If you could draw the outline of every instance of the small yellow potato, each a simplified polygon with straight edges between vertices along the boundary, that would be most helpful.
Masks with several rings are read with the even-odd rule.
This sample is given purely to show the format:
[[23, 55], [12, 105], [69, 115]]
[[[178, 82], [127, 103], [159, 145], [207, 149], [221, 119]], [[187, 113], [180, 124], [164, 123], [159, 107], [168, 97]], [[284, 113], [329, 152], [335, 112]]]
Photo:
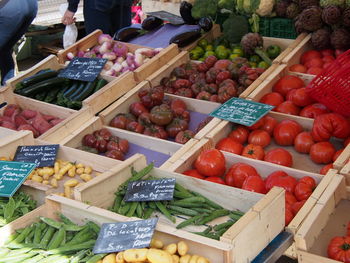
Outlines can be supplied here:
[[74, 164], [68, 171], [68, 176], [70, 177], [74, 177], [76, 172], [76, 167]]
[[147, 260], [152, 263], [171, 263], [173, 262], [172, 255], [167, 252], [168, 251], [152, 248], [151, 247], [148, 251], [147, 256]]
[[84, 170], [84, 173], [87, 174], [91, 174], [92, 172], [92, 167], [90, 166], [86, 166]]
[[54, 164], [54, 174], [58, 174], [58, 173], [60, 169], [60, 162], [58, 161], [57, 160]]
[[35, 174], [35, 175], [32, 176], [31, 180], [39, 183], [42, 183], [43, 179], [41, 176]]
[[81, 167], [76, 169], [76, 174], [79, 175], [83, 174], [84, 172], [84, 167]]
[[45, 174], [42, 176], [44, 180], [49, 180], [50, 176], [49, 174]]
[[191, 259], [190, 259], [189, 263], [197, 263], [197, 261], [199, 257], [198, 255], [192, 255]]
[[178, 263], [189, 263], [191, 258], [191, 255], [187, 255], [189, 254], [185, 255], [180, 257], [180, 262]]
[[64, 193], [65, 197], [70, 198], [71, 198], [72, 191], [71, 188], [72, 187], [66, 186], [64, 188]]
[[187, 254], [189, 249], [188, 245], [184, 241], [180, 241], [179, 243], [178, 241], [177, 248], [178, 254], [181, 256], [183, 256]]
[[64, 184], [65, 187], [74, 187], [79, 184], [79, 181], [75, 179], [71, 179], [67, 180]]
[[52, 178], [50, 182], [51, 186], [55, 188], [59, 187], [58, 186], [58, 183], [56, 178]]
[[204, 257], [201, 257], [201, 256], [197, 259], [197, 263], [210, 263], [209, 260]]
[[173, 263], [179, 263], [180, 261], [180, 257], [177, 255], [172, 255]]
[[62, 180], [63, 176], [59, 173], [58, 174], [54, 174], [54, 178], [57, 180]]
[[147, 260], [148, 250], [147, 248], [144, 248], [140, 249], [129, 249], [124, 251], [123, 256], [124, 260], [128, 262], [142, 262]]
[[83, 181], [87, 182], [91, 180], [92, 178], [91, 174], [87, 174], [85, 173], [81, 175], [80, 176], [80, 177]]
[[47, 180], [43, 180], [42, 184], [47, 185], [49, 184], [49, 181]]
[[158, 239], [154, 238], [151, 240], [150, 246], [151, 248], [155, 248], [162, 249], [164, 245], [162, 241]]
[[77, 169], [84, 168], [84, 165], [82, 163], [78, 163], [77, 165], [76, 163], [76, 167]]
[[117, 252], [116, 259], [116, 263], [125, 263], [124, 257], [123, 256], [123, 252], [119, 252], [118, 254]]
[[168, 245], [163, 249], [166, 251], [170, 254], [172, 255], [176, 254], [177, 250], [177, 245], [178, 244], [172, 243]]
[[110, 253], [112, 254], [109, 254], [103, 258], [104, 259], [100, 262], [105, 263], [116, 263], [116, 254], [114, 253]]

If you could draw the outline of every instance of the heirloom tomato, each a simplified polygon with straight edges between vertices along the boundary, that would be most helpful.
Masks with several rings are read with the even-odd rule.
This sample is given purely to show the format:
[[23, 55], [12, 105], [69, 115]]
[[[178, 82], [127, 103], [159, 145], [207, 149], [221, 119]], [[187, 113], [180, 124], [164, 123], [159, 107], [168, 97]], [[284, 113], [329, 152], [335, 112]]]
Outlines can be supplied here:
[[259, 129], [267, 131], [269, 134], [270, 135], [274, 134], [273, 133], [274, 128], [275, 128], [278, 123], [276, 119], [270, 116], [264, 116], [265, 120], [264, 125]]
[[242, 156], [243, 156], [254, 159], [261, 160], [263, 159], [265, 154], [264, 151], [263, 147], [259, 146], [260, 145], [249, 144], [248, 145], [244, 147], [242, 154]]
[[294, 147], [297, 152], [302, 153], [309, 153], [312, 145], [315, 143], [310, 133], [311, 132], [300, 132], [295, 138], [294, 143]]
[[332, 169], [333, 169], [333, 163], [329, 163], [331, 164], [328, 164], [322, 167], [319, 173], [322, 175], [326, 175], [329, 170]]
[[229, 137], [228, 137], [220, 140], [216, 145], [216, 149], [217, 149], [239, 155], [242, 153], [243, 149], [244, 148], [242, 144], [233, 139]]
[[282, 171], [275, 171], [268, 176], [265, 181], [266, 187], [268, 191], [274, 186], [278, 186], [283, 188], [291, 193], [294, 193], [294, 190], [297, 183], [297, 180], [293, 177], [288, 175], [286, 172]]
[[307, 200], [311, 195], [313, 191], [314, 188], [310, 185], [302, 182], [298, 182], [296, 186], [294, 192], [295, 196], [299, 202], [300, 201]]
[[286, 96], [288, 92], [292, 89], [296, 89], [304, 87], [304, 81], [300, 78], [296, 76], [290, 75], [286, 75], [282, 77], [274, 84], [274, 85], [272, 89], [273, 92], [277, 92], [281, 94], [282, 96]]
[[225, 185], [225, 181], [220, 177], [212, 176], [208, 177], [206, 177], [205, 180], [208, 181], [216, 183]]
[[276, 106], [276, 107], [281, 104], [284, 100], [283, 96], [280, 93], [276, 92], [271, 92], [266, 94], [258, 101], [261, 103], [267, 104], [269, 105]]
[[294, 215], [296, 215], [304, 204], [305, 204], [306, 200], [302, 200], [302, 201], [295, 202], [294, 205], [293, 203], [291, 208]]
[[298, 183], [304, 183], [310, 185], [310, 186], [313, 190], [316, 186], [316, 182], [315, 179], [311, 178], [313, 177], [307, 176], [302, 177], [301, 179], [299, 179]]
[[291, 101], [284, 101], [284, 102], [278, 105], [274, 110], [274, 111], [286, 114], [293, 115], [299, 115], [300, 111], [300, 108]]
[[218, 177], [222, 176], [225, 172], [225, 158], [221, 151], [216, 149], [210, 149], [208, 150], [204, 150], [197, 158], [194, 165], [198, 172], [205, 176], [218, 176]]
[[299, 114], [300, 116], [310, 118], [315, 118], [319, 115], [327, 113], [329, 113], [329, 111], [327, 108], [327, 107], [320, 103], [316, 103], [309, 105], [303, 108]]
[[282, 148], [277, 148], [275, 149], [270, 150], [265, 154], [264, 161], [265, 161], [276, 164], [285, 166], [290, 167], [293, 165], [293, 158], [291, 154], [286, 150]]
[[204, 178], [206, 177], [201, 174], [195, 169], [191, 169], [191, 170], [184, 171], [182, 174], [193, 177], [201, 179], [206, 179]]
[[250, 165], [243, 163], [236, 163], [230, 167], [226, 175], [225, 176], [225, 181], [227, 185], [235, 187], [242, 188], [243, 183], [248, 176], [259, 176], [259, 175], [254, 167]]
[[311, 133], [312, 136], [315, 141], [325, 141], [329, 140], [331, 136], [341, 139], [344, 139], [350, 136], [350, 122], [346, 119], [342, 115], [334, 113], [326, 113], [328, 114], [323, 114], [316, 117], [314, 121]]
[[295, 105], [300, 107], [304, 107], [313, 103], [314, 103], [314, 101], [309, 95], [306, 91], [306, 89], [304, 86], [303, 88], [295, 89], [290, 90], [287, 95], [287, 100], [288, 100], [292, 101]]
[[340, 150], [336, 151], [332, 159], [333, 162], [335, 162], [340, 155], [341, 155], [344, 150], [345, 149], [338, 149]]
[[332, 238], [328, 246], [327, 252], [329, 258], [340, 261], [346, 263], [350, 263], [350, 236], [342, 237], [339, 236]]
[[259, 176], [248, 176], [243, 183], [242, 188], [242, 189], [263, 194], [265, 194], [267, 193], [263, 179]]
[[273, 133], [274, 139], [278, 145], [289, 146], [294, 144], [294, 141], [296, 137], [303, 129], [300, 124], [295, 121], [291, 120], [283, 120], [283, 121], [276, 125], [276, 126]]
[[312, 160], [313, 161], [316, 163], [321, 164], [327, 164], [332, 162], [332, 159], [336, 151], [333, 145], [329, 142], [318, 142], [311, 146], [310, 153], [309, 153]]
[[246, 127], [242, 126], [238, 125], [240, 126], [235, 126], [228, 136], [229, 137], [233, 139], [242, 144], [243, 144], [247, 141], [249, 133], [249, 131]]
[[249, 135], [248, 139], [248, 143], [250, 144], [259, 145], [264, 148], [265, 147], [269, 145], [271, 141], [271, 138], [268, 132], [263, 130], [253, 130]]

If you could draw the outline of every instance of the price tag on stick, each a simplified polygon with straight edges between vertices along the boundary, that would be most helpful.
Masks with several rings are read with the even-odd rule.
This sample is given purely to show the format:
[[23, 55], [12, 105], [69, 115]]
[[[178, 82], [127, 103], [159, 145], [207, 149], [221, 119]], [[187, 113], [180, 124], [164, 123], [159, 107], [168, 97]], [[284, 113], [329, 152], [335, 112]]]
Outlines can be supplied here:
[[75, 80], [88, 81], [94, 81], [101, 72], [103, 68], [107, 61], [107, 59], [97, 58], [88, 58], [74, 57], [70, 62], [67, 67], [60, 72], [58, 76], [61, 77]]
[[0, 161], [0, 196], [11, 197], [23, 183], [25, 180], [36, 167], [37, 166], [33, 163], [14, 162]]
[[210, 116], [216, 117], [222, 119], [232, 122], [240, 124], [246, 126], [251, 126], [264, 116], [275, 107], [270, 105], [269, 105], [248, 100], [241, 99], [237, 98], [232, 98], [223, 104], [212, 112], [211, 111]]
[[149, 247], [158, 219], [156, 217], [151, 219], [134, 221], [118, 223], [108, 223], [102, 224], [101, 229], [95, 244], [93, 251], [94, 254], [106, 253], [110, 253], [122, 251], [129, 249], [136, 248], [142, 248]]
[[55, 145], [40, 145], [22, 146], [18, 146], [18, 147], [15, 154], [14, 161], [23, 162], [27, 162], [34, 163], [39, 167], [54, 166], [59, 146], [58, 144], [53, 144]]
[[168, 179], [164, 178], [165, 179], [153, 180], [143, 180], [131, 182], [128, 185], [127, 191], [123, 201], [129, 202], [132, 201], [158, 201], [173, 200], [173, 196], [175, 187], [175, 178]]

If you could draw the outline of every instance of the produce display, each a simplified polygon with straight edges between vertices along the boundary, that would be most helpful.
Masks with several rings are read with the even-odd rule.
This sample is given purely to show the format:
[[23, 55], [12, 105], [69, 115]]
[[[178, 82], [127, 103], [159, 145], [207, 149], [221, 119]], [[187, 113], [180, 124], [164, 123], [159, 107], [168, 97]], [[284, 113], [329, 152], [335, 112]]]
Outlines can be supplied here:
[[91, 58], [103, 58], [108, 60], [101, 74], [117, 77], [123, 73], [129, 71], [133, 71], [145, 63], [151, 58], [158, 54], [162, 48], [152, 49], [144, 47], [136, 49], [134, 52], [131, 51], [126, 43], [119, 42], [117, 41], [113, 41], [112, 37], [106, 34], [101, 34], [98, 38], [98, 44], [90, 49], [86, 50], [79, 50], [77, 54], [69, 53], [67, 55], [67, 59], [70, 60], [74, 58], [74, 56], [80, 57]]
[[332, 238], [329, 242], [327, 250], [328, 257], [335, 260], [343, 262], [348, 263], [350, 262], [350, 223], [349, 221], [347, 228], [347, 232], [343, 235], [345, 236], [337, 236]]
[[151, 241], [150, 248], [136, 249], [129, 249], [121, 252], [108, 254], [104, 258], [96, 263], [125, 263], [129, 262], [134, 263], [138, 262], [161, 263], [187, 263], [191, 262], [204, 263], [211, 263], [208, 259], [199, 255], [194, 255], [188, 254], [190, 247], [186, 242], [182, 241], [165, 245], [162, 240], [153, 238]]
[[[212, 119], [208, 118], [201, 122], [195, 129], [191, 130], [189, 129], [191, 120], [191, 113], [187, 108], [186, 103], [180, 99], [172, 99], [164, 96], [164, 90], [159, 86], [149, 88], [141, 88], [138, 92], [139, 101], [134, 102], [130, 104], [128, 113], [122, 113], [118, 114], [110, 121], [109, 126], [134, 132], [162, 139], [171, 139], [178, 143], [184, 144], [188, 141]], [[179, 82], [178, 85], [182, 85]]]
[[20, 95], [32, 98], [49, 103], [78, 110], [82, 107], [82, 101], [100, 89], [108, 83], [104, 78], [98, 78], [92, 82], [71, 80], [66, 78], [58, 77], [59, 71], [55, 71], [50, 69], [40, 71], [34, 75], [27, 78], [17, 83], [14, 92]]
[[24, 263], [37, 262], [43, 263], [48, 262], [81, 262], [94, 263], [103, 256], [99, 255], [94, 255], [91, 251], [101, 227], [90, 221], [81, 226], [77, 225], [62, 214], [59, 214], [61, 221], [57, 221], [53, 219], [45, 217], [39, 217], [39, 221], [25, 227], [21, 229], [17, 229], [15, 233], [11, 235], [1, 249], [0, 258], [0, 263], [20, 262]]
[[[115, 194], [115, 198], [114, 203], [110, 210], [117, 213], [130, 217], [134, 216], [145, 219], [149, 218], [155, 212], [159, 212], [162, 214], [173, 223], [175, 224], [177, 220], [175, 216], [179, 215], [181, 218], [186, 217], [186, 219], [175, 227], [180, 229], [190, 225], [203, 226], [207, 226], [205, 230], [201, 232], [193, 232], [195, 233], [213, 239], [219, 240], [220, 236], [224, 234], [244, 213], [239, 211], [231, 211], [224, 208], [200, 194], [186, 189], [181, 185], [177, 183], [175, 185], [174, 198], [172, 201], [158, 201], [136, 202], [126, 202], [123, 200], [126, 193], [127, 186], [129, 182], [140, 180], [144, 180], [159, 179], [148, 175], [154, 167], [152, 163], [138, 172], [132, 169], [132, 176], [126, 181], [118, 187], [118, 190]], [[214, 220], [223, 217], [228, 217], [225, 221], [219, 224], [213, 226], [208, 224]]]
[[300, 64], [295, 64], [289, 67], [289, 71], [295, 72], [313, 75], [317, 75], [323, 72], [323, 70], [329, 66], [342, 51], [329, 49], [324, 49], [319, 51], [315, 50], [310, 50], [303, 52], [300, 58]]
[[0, 227], [2, 227], [7, 224], [19, 218], [25, 214], [35, 209], [36, 207], [36, 201], [34, 200], [29, 196], [23, 192], [22, 191], [18, 191], [13, 197], [8, 198], [4, 197], [0, 197]]
[[119, 137], [112, 135], [110, 131], [106, 128], [102, 128], [102, 129], [94, 131], [93, 134], [88, 134], [83, 137], [82, 142], [82, 146], [77, 148], [79, 149], [90, 152], [98, 154], [102, 154], [107, 157], [119, 160], [124, 160], [124, 155], [128, 152], [129, 144], [127, 140], [119, 138]]
[[[335, 113], [328, 113], [317, 116], [314, 121], [311, 131], [305, 131], [299, 123], [293, 120], [286, 119], [279, 122], [271, 116], [265, 116], [252, 126], [248, 127], [237, 125], [226, 138], [222, 138], [215, 146], [217, 149], [250, 158], [269, 162], [289, 167], [293, 167], [293, 155], [283, 146], [293, 146], [297, 153], [308, 154], [311, 159], [314, 163], [328, 165], [333, 163], [343, 150], [344, 148], [337, 149], [334, 142], [329, 140], [334, 137], [343, 141], [345, 148], [350, 132], [350, 125], [349, 121], [340, 115]], [[272, 142], [272, 138], [277, 147], [271, 147], [266, 152], [265, 148]], [[327, 171], [323, 170], [323, 173]]]
[[35, 138], [41, 135], [51, 128], [59, 123], [64, 120], [54, 116], [41, 113], [37, 111], [29, 109], [21, 109], [21, 107], [15, 104], [8, 104], [5, 108], [0, 116], [0, 126], [10, 129], [19, 131], [22, 130], [27, 130], [32, 131]]
[[[216, 149], [203, 150], [196, 159], [193, 165], [193, 169], [182, 172], [185, 175], [217, 183], [239, 188], [250, 191], [265, 194], [274, 186], [278, 186], [284, 188], [286, 191], [286, 200], [285, 225], [288, 225], [303, 205], [311, 195], [316, 186], [316, 182], [311, 176], [304, 176], [298, 180], [291, 175], [283, 171], [276, 171], [264, 177], [258, 173], [254, 167], [243, 162], [236, 163], [227, 169], [225, 157], [222, 152]], [[277, 153], [276, 158], [283, 157], [282, 153]]]

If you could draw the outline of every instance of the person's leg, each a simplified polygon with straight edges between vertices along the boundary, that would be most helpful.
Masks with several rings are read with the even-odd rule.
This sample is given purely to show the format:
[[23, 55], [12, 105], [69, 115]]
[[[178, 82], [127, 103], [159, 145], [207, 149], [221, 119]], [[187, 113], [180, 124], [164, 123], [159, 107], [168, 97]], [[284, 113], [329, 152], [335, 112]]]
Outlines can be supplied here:
[[124, 0], [117, 3], [114, 7], [111, 12], [110, 18], [111, 20], [111, 34], [113, 35], [120, 30], [120, 29], [131, 25], [131, 0]]
[[108, 13], [97, 10], [94, 3], [94, 0], [85, 0], [84, 3], [84, 22], [86, 34], [89, 34], [97, 29], [98, 29], [102, 30], [104, 34], [109, 34], [110, 29], [111, 25], [109, 17], [110, 17]]

